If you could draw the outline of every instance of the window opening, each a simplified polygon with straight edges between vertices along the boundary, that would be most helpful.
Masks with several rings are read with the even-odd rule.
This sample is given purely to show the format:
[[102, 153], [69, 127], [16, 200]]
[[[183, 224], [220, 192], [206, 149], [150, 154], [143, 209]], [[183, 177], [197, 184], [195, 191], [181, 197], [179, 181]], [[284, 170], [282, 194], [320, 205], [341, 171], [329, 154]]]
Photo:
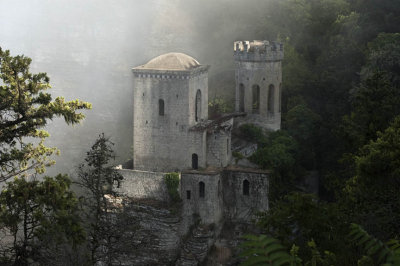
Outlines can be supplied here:
[[241, 83], [239, 86], [239, 112], [244, 112], [245, 110], [244, 106], [245, 104], [245, 86]]
[[249, 185], [250, 185], [248, 180], [244, 180], [243, 183], [243, 195], [244, 195], [248, 196], [249, 194]]
[[274, 111], [274, 85], [270, 84], [272, 85], [269, 85], [268, 96], [268, 104], [267, 108], [268, 112], [269, 112], [273, 113]]
[[164, 116], [164, 100], [160, 99], [159, 100], [159, 114], [160, 116]]
[[194, 169], [198, 169], [198, 155], [194, 153], [193, 155], [192, 153], [192, 168]]
[[199, 196], [200, 198], [204, 198], [205, 196], [205, 183], [203, 182], [199, 182]]
[[252, 106], [252, 113], [259, 113], [260, 101], [260, 89], [259, 85], [253, 85], [252, 90], [252, 99], [253, 97]]
[[199, 90], [197, 90], [195, 104], [195, 121], [198, 122], [201, 117], [201, 91]]

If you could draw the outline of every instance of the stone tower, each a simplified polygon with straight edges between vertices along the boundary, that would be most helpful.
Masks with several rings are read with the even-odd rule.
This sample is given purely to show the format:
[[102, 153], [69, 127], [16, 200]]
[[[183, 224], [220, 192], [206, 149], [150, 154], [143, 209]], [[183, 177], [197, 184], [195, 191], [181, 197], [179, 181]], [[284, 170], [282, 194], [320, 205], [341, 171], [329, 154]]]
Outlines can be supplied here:
[[207, 147], [205, 131], [191, 131], [190, 128], [208, 118], [208, 66], [199, 64], [194, 58], [182, 53], [169, 53], [154, 58], [144, 65], [133, 68], [134, 80], [133, 111], [133, 160], [134, 168], [139, 170], [162, 171], [175, 171], [183, 169], [206, 167]]
[[282, 66], [283, 54], [283, 43], [264, 41], [258, 41], [238, 41], [234, 42], [234, 51], [235, 69], [236, 87], [235, 108], [237, 112], [244, 112], [248, 115], [243, 119], [238, 119], [238, 125], [245, 123], [253, 123], [266, 129], [271, 130], [280, 130], [281, 122]]

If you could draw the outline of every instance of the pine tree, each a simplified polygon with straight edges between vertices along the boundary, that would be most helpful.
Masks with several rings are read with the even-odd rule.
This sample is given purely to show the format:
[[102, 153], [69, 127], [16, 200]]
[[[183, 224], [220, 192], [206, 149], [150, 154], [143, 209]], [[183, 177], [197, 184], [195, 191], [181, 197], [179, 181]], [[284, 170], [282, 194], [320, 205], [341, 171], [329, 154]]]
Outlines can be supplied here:
[[78, 183], [84, 190], [84, 201], [83, 212], [85, 217], [88, 237], [88, 248], [90, 255], [90, 261], [93, 265], [99, 262], [109, 265], [121, 254], [126, 250], [129, 250], [132, 243], [128, 231], [135, 226], [134, 219], [128, 217], [124, 210], [124, 203], [115, 188], [114, 183], [119, 183], [122, 177], [110, 164], [110, 160], [114, 159], [114, 154], [111, 146], [114, 144], [102, 134], [95, 142], [91, 149], [87, 154], [84, 164], [79, 167], [78, 174], [79, 179]]
[[[50, 135], [43, 128], [47, 125], [48, 121], [56, 117], [63, 117], [67, 124], [75, 124], [80, 122], [85, 116], [81, 113], [77, 113], [78, 109], [91, 109], [91, 104], [79, 100], [67, 101], [62, 97], [58, 97], [53, 101], [50, 94], [44, 91], [50, 89], [49, 78], [46, 73], [31, 74], [29, 70], [31, 59], [25, 56], [11, 56], [9, 50], [2, 50], [0, 46], [0, 181], [4, 181], [12, 177], [26, 173], [28, 169], [38, 173], [43, 173], [46, 167], [55, 163], [50, 157], [53, 154], [58, 153], [58, 149], [53, 147], [45, 147], [44, 140]], [[35, 144], [27, 141], [27, 138], [40, 140]]]

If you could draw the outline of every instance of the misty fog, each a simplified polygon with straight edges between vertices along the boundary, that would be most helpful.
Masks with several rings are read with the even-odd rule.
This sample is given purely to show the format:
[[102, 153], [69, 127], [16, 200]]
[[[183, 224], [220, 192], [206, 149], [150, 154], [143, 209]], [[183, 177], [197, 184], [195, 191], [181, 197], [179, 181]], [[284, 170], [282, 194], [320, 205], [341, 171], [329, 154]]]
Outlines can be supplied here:
[[57, 146], [61, 151], [61, 155], [56, 158], [57, 164], [46, 171], [51, 175], [60, 172], [73, 174], [77, 166], [98, 135], [103, 131], [115, 144], [114, 149], [117, 155], [116, 164], [123, 163], [131, 158], [132, 136], [132, 101], [133, 80], [131, 68], [145, 63], [154, 57], [167, 52], [182, 52], [191, 55], [202, 64], [211, 65], [209, 80], [210, 98], [223, 97], [232, 103], [234, 94], [233, 40], [271, 39], [267, 32], [257, 32], [250, 26], [262, 22], [262, 11], [268, 1], [194, 0], [154, 0], [138, 1], [124, 0], [118, 1], [100, 0], [0, 0], [0, 46], [4, 49], [9, 49], [12, 55], [23, 54], [32, 58], [31, 73], [47, 72], [52, 86], [51, 93], [54, 97], [63, 96], [68, 100], [79, 99], [93, 104], [93, 109], [85, 112], [86, 118], [80, 125], [68, 126], [60, 118], [50, 122], [47, 128], [51, 135], [46, 142], [48, 146]]

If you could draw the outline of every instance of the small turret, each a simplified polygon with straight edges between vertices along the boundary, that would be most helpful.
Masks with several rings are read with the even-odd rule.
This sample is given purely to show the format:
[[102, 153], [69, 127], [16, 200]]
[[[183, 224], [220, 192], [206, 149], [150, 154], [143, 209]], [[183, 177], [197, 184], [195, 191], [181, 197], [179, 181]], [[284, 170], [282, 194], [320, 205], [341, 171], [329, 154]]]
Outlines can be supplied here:
[[234, 56], [235, 60], [246, 61], [279, 61], [283, 60], [283, 44], [278, 42], [274, 42], [254, 40], [255, 41], [238, 41], [234, 42]]
[[245, 119], [238, 120], [238, 126], [242, 123], [253, 123], [266, 129], [271, 130], [276, 130], [280, 129], [281, 120], [282, 66], [282, 62], [284, 54], [282, 43], [276, 42], [253, 40], [255, 41], [238, 41], [234, 42], [234, 50], [236, 85], [236, 100], [235, 105], [236, 111], [248, 113]]

